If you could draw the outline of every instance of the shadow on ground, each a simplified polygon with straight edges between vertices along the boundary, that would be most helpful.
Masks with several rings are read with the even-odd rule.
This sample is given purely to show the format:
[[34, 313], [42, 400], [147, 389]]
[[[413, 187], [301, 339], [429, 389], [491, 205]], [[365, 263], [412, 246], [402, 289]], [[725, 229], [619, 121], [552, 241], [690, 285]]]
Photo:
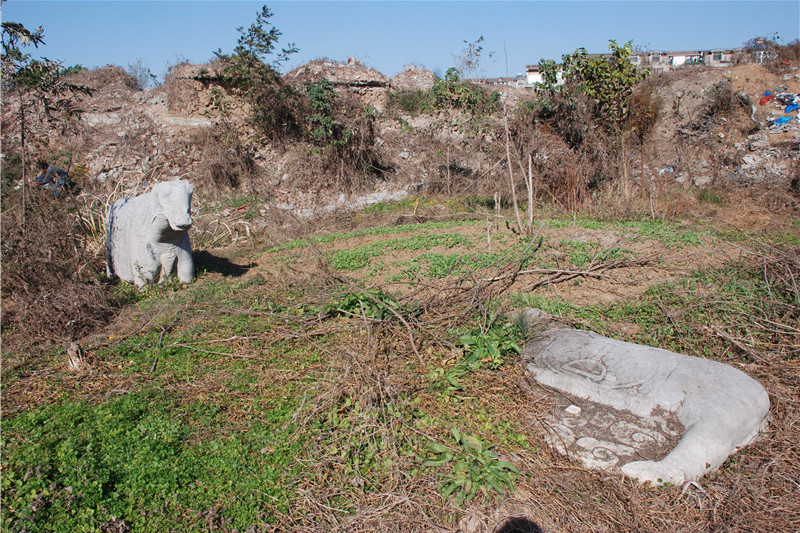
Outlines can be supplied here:
[[194, 259], [196, 270], [218, 273], [226, 277], [240, 277], [256, 265], [254, 263], [250, 263], [246, 265], [241, 265], [233, 263], [226, 258], [215, 256], [207, 251], [202, 250], [192, 252]]
[[534, 522], [524, 517], [511, 517], [502, 524], [499, 529], [496, 530], [496, 533], [544, 533], [542, 529]]

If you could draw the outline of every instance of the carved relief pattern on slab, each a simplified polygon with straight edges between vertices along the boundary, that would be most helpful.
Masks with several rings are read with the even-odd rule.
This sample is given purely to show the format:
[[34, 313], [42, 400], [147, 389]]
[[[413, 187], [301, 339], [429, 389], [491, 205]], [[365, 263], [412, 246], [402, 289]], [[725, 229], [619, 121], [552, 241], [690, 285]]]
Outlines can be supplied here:
[[[683, 433], [683, 428], [672, 414], [662, 411], [652, 413], [650, 419], [640, 418], [628, 412], [616, 410], [587, 401], [564, 397], [552, 411], [548, 422], [549, 430], [547, 437], [548, 444], [560, 453], [568, 455], [582, 462], [585, 466], [600, 469], [618, 468], [632, 461], [649, 460], [660, 460], [673, 448]], [[581, 412], [577, 413], [574, 406], [578, 406]], [[566, 409], [570, 404], [574, 407]]]

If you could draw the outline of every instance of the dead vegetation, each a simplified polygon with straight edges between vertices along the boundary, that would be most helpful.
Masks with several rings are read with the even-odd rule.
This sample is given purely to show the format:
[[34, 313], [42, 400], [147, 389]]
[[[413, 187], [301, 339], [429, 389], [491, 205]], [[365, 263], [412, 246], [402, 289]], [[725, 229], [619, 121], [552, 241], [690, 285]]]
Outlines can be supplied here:
[[28, 346], [32, 351], [41, 343], [65, 343], [76, 340], [106, 323], [114, 313], [106, 298], [106, 289], [97, 279], [104, 266], [97, 250], [92, 247], [91, 234], [80, 215], [81, 203], [73, 198], [55, 199], [49, 191], [35, 191], [26, 204], [20, 204], [4, 209], [2, 226], [3, 296], [3, 340], [8, 341], [9, 333], [15, 340], [5, 346]]

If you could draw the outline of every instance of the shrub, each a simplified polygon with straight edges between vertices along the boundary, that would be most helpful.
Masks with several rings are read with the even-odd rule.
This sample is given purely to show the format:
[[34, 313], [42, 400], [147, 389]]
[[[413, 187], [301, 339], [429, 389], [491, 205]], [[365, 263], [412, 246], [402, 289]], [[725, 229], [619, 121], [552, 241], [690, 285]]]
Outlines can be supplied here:
[[631, 132], [642, 142], [647, 135], [652, 131], [659, 118], [663, 104], [663, 100], [655, 93], [655, 86], [647, 81], [636, 87], [629, 100], [629, 114], [624, 128]]
[[731, 83], [727, 81], [719, 81], [706, 90], [706, 96], [707, 114], [710, 116], [728, 116], [732, 113], [736, 106], [736, 101], [734, 92]]
[[142, 90], [154, 85], [157, 79], [156, 75], [153, 75], [149, 68], [145, 66], [142, 59], [138, 58], [135, 63], [129, 64], [126, 71], [135, 81], [137, 90]]
[[407, 114], [414, 115], [429, 112], [433, 109], [433, 102], [430, 92], [418, 89], [405, 89], [403, 90], [393, 91], [389, 94], [387, 106], [387, 110], [392, 111], [399, 111]]
[[197, 133], [192, 139], [193, 143], [201, 147], [203, 157], [199, 164], [199, 170], [196, 175], [196, 181], [207, 186], [203, 190], [220, 191], [227, 191], [238, 188], [256, 172], [256, 166], [252, 156], [242, 143], [237, 131], [224, 123], [218, 127]]
[[306, 96], [305, 135], [312, 145], [305, 160], [298, 163], [304, 166], [301, 173], [314, 180], [309, 186], [320, 185], [319, 174], [325, 174], [331, 177], [326, 184], [340, 191], [350, 192], [361, 189], [375, 178], [391, 170], [383, 161], [375, 146], [375, 111], [370, 107], [365, 108], [355, 96], [346, 92], [339, 94], [334, 91], [332, 83], [323, 78], [306, 86]]
[[224, 54], [219, 50], [215, 53], [220, 63], [219, 76], [210, 80], [245, 97], [251, 107], [252, 113], [250, 119], [262, 134], [272, 140], [284, 139], [297, 134], [300, 130], [297, 119], [298, 95], [293, 88], [282, 82], [278, 70], [279, 66], [298, 50], [292, 43], [277, 53], [275, 58], [270, 64], [265, 62], [268, 57], [273, 55], [278, 39], [282, 34], [276, 27], [268, 25], [272, 14], [265, 5], [257, 15], [256, 20], [246, 31], [242, 28], [238, 28], [240, 36], [232, 54]]
[[62, 342], [75, 339], [108, 320], [113, 315], [100, 280], [103, 263], [94, 250], [79, 214], [80, 204], [71, 197], [53, 198], [48, 190], [32, 190], [24, 208], [19, 195], [4, 198], [4, 203], [11, 204], [2, 212], [3, 316], [3, 330], [19, 333], [25, 343], [44, 341]]
[[800, 39], [796, 39], [785, 45], [778, 47], [778, 58], [781, 60], [788, 61], [792, 63], [797, 64], [800, 60]]
[[447, 72], [444, 79], [437, 79], [432, 88], [430, 94], [435, 108], [439, 110], [452, 109], [460, 109], [468, 112], [474, 116], [479, 115], [488, 115], [498, 110], [500, 105], [500, 93], [496, 91], [488, 91], [482, 87], [461, 80], [459, 72], [456, 68], [451, 67]]

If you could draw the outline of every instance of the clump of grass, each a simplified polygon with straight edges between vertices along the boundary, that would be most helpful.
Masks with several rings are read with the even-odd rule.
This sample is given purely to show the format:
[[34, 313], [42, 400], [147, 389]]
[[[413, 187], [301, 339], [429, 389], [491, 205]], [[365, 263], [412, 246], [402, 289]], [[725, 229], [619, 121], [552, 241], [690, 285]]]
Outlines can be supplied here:
[[468, 225], [473, 225], [477, 222], [470, 220], [453, 220], [455, 221], [432, 222], [426, 222], [415, 224], [407, 224], [395, 226], [366, 228], [344, 233], [338, 232], [332, 234], [307, 238], [296, 239], [280, 245], [272, 247], [267, 251], [271, 253], [291, 250], [311, 244], [326, 243], [366, 236], [387, 235], [407, 233], [417, 231], [446, 229]]
[[334, 268], [342, 270], [358, 270], [367, 266], [372, 258], [379, 257], [388, 252], [408, 250], [413, 251], [438, 247], [452, 248], [459, 245], [468, 245], [470, 241], [467, 237], [454, 233], [435, 234], [429, 233], [425, 234], [415, 234], [408, 237], [388, 240], [378, 241], [352, 249], [339, 250], [330, 255], [330, 263]]
[[419, 203], [421, 199], [414, 197], [409, 197], [400, 200], [384, 201], [365, 207], [360, 213], [364, 215], [372, 215], [390, 213], [410, 208]]
[[679, 227], [674, 224], [666, 223], [660, 220], [645, 219], [631, 220], [614, 223], [612, 226], [618, 228], [630, 229], [637, 236], [649, 240], [654, 240], [669, 247], [680, 248], [691, 245], [695, 246], [701, 244], [703, 232], [688, 229]]

